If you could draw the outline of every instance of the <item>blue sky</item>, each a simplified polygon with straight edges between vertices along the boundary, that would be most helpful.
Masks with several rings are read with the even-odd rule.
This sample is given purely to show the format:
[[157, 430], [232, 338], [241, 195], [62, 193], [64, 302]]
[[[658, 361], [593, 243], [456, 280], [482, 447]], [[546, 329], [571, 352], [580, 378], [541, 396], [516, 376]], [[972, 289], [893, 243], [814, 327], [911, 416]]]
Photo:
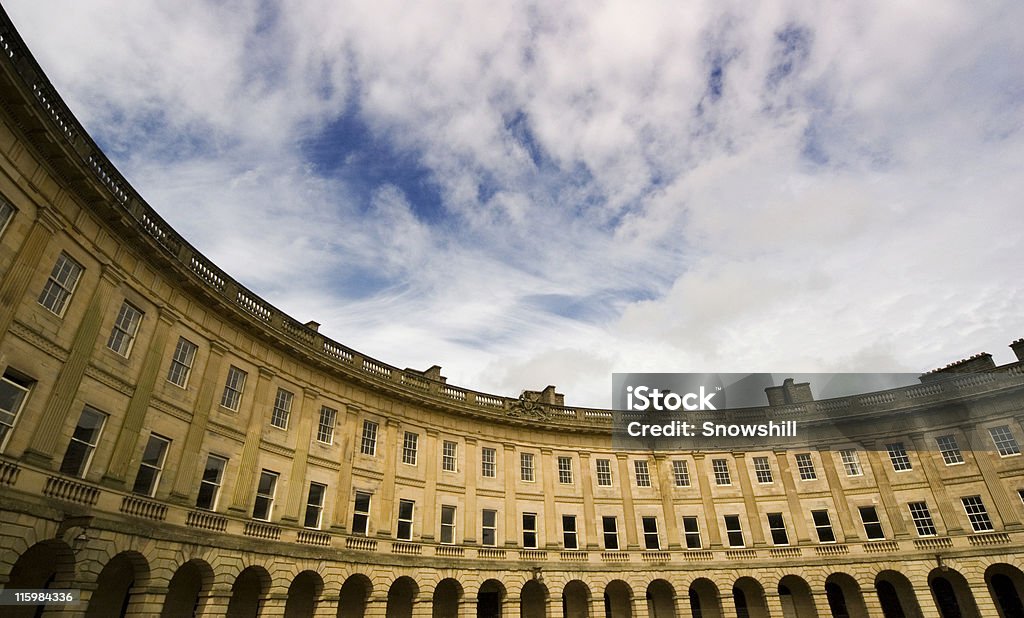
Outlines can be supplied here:
[[751, 372], [924, 371], [983, 350], [1010, 361], [1006, 343], [1024, 335], [1020, 198], [1024, 193], [1024, 43], [1015, 26], [1024, 22], [1024, 6], [1014, 2], [791, 2], [421, 3], [268, 2], [18, 1], [4, 6], [62, 96], [126, 177], [175, 228], [231, 275], [301, 321], [317, 320], [323, 332], [380, 360], [402, 367], [442, 366], [451, 383], [506, 395], [555, 383], [572, 404], [607, 406], [612, 371]]

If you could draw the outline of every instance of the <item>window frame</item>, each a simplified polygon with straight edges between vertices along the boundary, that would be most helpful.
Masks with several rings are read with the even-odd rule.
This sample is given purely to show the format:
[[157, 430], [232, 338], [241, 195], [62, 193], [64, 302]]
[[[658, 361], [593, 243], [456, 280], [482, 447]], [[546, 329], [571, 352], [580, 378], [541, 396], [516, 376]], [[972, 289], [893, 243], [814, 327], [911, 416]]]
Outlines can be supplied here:
[[481, 447], [481, 476], [485, 478], [496, 478], [496, 463], [497, 459], [496, 454], [496, 449], [492, 447], [485, 447]]
[[634, 469], [634, 477], [635, 483], [638, 488], [652, 487], [652, 483], [648, 461], [645, 459], [633, 459]]
[[732, 486], [731, 475], [728, 463], [728, 459], [722, 458], [712, 459], [712, 471], [716, 486]]
[[[450, 545], [455, 543], [456, 520], [457, 514], [457, 507], [453, 505], [441, 505], [440, 532], [439, 540], [440, 544]], [[445, 513], [451, 513], [450, 522], [445, 521]]]
[[[596, 472], [598, 486], [605, 487], [611, 487], [613, 483], [610, 459], [601, 458], [595, 460]], [[601, 470], [603, 466], [605, 469]]]
[[[563, 535], [563, 548], [567, 550], [578, 550], [579, 546], [578, 529], [576, 523], [576, 515], [570, 515], [565, 514], [561, 515]], [[565, 525], [567, 522], [571, 522], [571, 529]], [[570, 538], [572, 542], [570, 543]]]
[[960, 465], [965, 463], [964, 457], [954, 434], [947, 434], [935, 437], [935, 439], [938, 450], [946, 466]]
[[404, 431], [402, 446], [402, 461], [403, 465], [418, 466], [418, 442], [419, 434], [411, 431]]
[[[961, 497], [961, 501], [966, 514], [971, 525], [974, 533], [984, 533], [994, 531], [994, 525], [987, 511], [987, 509], [980, 495], [973, 495]], [[968, 506], [968, 499], [973, 503]]]
[[[605, 551], [620, 551], [620, 546], [618, 538], [617, 519], [615, 516], [602, 516], [602, 535]], [[611, 523], [611, 529], [609, 530], [609, 523]], [[608, 543], [610, 538], [613, 543]]]
[[755, 478], [758, 484], [770, 484], [774, 483], [774, 479], [769, 458], [765, 456], [758, 456], [752, 458], [753, 467], [755, 472]]
[[863, 476], [863, 469], [859, 459], [859, 455], [856, 449], [842, 449], [839, 451], [841, 462], [847, 477], [854, 477]]
[[[412, 541], [413, 531], [415, 511], [415, 501], [408, 499], [400, 499], [398, 505], [396, 531], [396, 539], [403, 541]], [[403, 518], [403, 506], [408, 505], [408, 516]]]
[[[272, 521], [277, 486], [280, 475], [276, 472], [262, 468], [257, 485], [256, 492], [252, 515], [253, 520], [268, 522]], [[260, 488], [263, 484], [264, 476], [272, 480], [270, 487], [269, 493], [262, 493]], [[265, 504], [265, 513], [263, 517], [257, 516], [257, 509], [259, 509], [261, 504], [261, 498]]]
[[[684, 543], [686, 550], [699, 550], [703, 549], [699, 518], [696, 516], [683, 516], [682, 520], [683, 524]], [[688, 522], [693, 522], [693, 530], [688, 530]], [[691, 539], [695, 539], [697, 545], [691, 545]]]
[[[66, 449], [59, 471], [64, 474], [77, 478], [84, 479], [88, 474], [97, 446], [105, 428], [109, 415], [86, 404], [80, 414], [73, 434]], [[83, 420], [87, 413], [94, 416], [97, 420], [98, 424], [92, 437], [93, 442], [81, 439], [76, 436]], [[64, 470], [73, 445], [83, 445], [75, 448], [82, 450], [85, 454], [80, 459], [77, 471], [73, 472]]]
[[520, 470], [521, 474], [520, 478], [522, 482], [535, 482], [535, 458], [533, 453], [521, 452], [520, 455]]
[[[493, 547], [497, 546], [497, 509], [482, 509], [481, 520], [481, 546]], [[488, 530], [491, 534], [490, 542], [488, 542]], [[489, 514], [492, 522], [488, 525], [488, 516]]]
[[[145, 497], [155, 497], [172, 440], [156, 433], [150, 433], [143, 450], [131, 492]], [[151, 444], [155, 441], [163, 444], [157, 457], [157, 463], [148, 462], [146, 458]], [[148, 482], [148, 487], [140, 488], [139, 484], [143, 478], [143, 469], [152, 470], [152, 476]]]
[[[107, 348], [122, 357], [129, 358], [131, 353], [145, 313], [127, 300], [124, 300], [115, 319], [107, 344]], [[127, 318], [127, 324], [122, 323]]]
[[912, 470], [913, 466], [904, 443], [901, 441], [886, 444], [886, 449], [888, 453], [892, 467], [895, 472], [904, 472]]
[[[838, 542], [834, 531], [829, 513], [827, 509], [816, 509], [811, 511], [812, 518], [812, 522], [817, 534], [819, 544], [830, 544]], [[827, 535], [832, 539], [824, 541], [822, 532], [827, 530]], [[819, 513], [824, 519], [824, 523], [820, 523], [818, 519]]]
[[364, 419], [361, 433], [360, 454], [372, 457], [376, 456], [376, 448], [379, 429], [379, 423], [368, 419]]
[[937, 529], [926, 501], [920, 501], [918, 502], [912, 502], [908, 503], [908, 509], [911, 515], [911, 518], [919, 537], [926, 537], [937, 536]]
[[[1001, 426], [991, 427], [988, 430], [991, 438], [1001, 458], [1017, 456], [1021, 454], [1021, 448], [1009, 425], [999, 425]], [[997, 431], [1000, 432], [1000, 436], [995, 435]]]
[[[322, 526], [322, 521], [328, 486], [325, 484], [311, 481], [308, 488], [306, 506], [303, 519], [303, 528], [320, 530]], [[318, 486], [321, 490], [318, 503], [313, 502], [313, 488]], [[310, 526], [309, 522], [311, 510], [315, 515], [315, 524]]]
[[[742, 527], [742, 522], [739, 514], [727, 514], [722, 516], [726, 532], [726, 537], [729, 548], [742, 548], [746, 547]], [[730, 527], [730, 523], [735, 524], [735, 527]], [[737, 544], [736, 540], [740, 541]]]
[[231, 411], [238, 411], [244, 391], [248, 373], [234, 365], [229, 365], [225, 385], [220, 404], [221, 407]]
[[33, 386], [36, 382], [23, 380], [7, 371], [0, 378], [0, 385], [7, 384], [16, 391], [20, 391], [14, 411], [0, 409], [0, 442], [0, 454], [4, 451], [20, 417], [21, 412], [25, 408]]
[[[167, 374], [166, 381], [180, 388], [185, 389], [188, 384], [196, 354], [198, 350], [198, 346], [183, 336], [179, 336], [179, 339], [176, 345]], [[184, 352], [183, 358], [178, 357]]]
[[573, 484], [573, 479], [572, 458], [568, 456], [557, 456], [557, 462], [558, 476], [559, 484], [565, 484], [569, 485]]
[[[660, 551], [660, 537], [658, 527], [658, 521], [656, 516], [641, 516], [641, 527], [644, 538], [644, 547], [646, 551]], [[653, 524], [653, 530], [649, 529], [648, 524]], [[653, 547], [652, 545], [653, 538]]]
[[276, 393], [270, 420], [270, 425], [275, 428], [287, 431], [290, 419], [290, 414], [294, 399], [294, 394], [286, 389], [279, 387]]
[[[61, 251], [56, 260], [49, 276], [37, 300], [37, 303], [59, 318], [63, 318], [85, 271], [83, 266], [64, 251]], [[72, 275], [74, 280], [70, 282], [70, 287], [66, 287], [68, 280]], [[56, 294], [51, 296], [51, 291], [56, 287]], [[48, 302], [55, 305], [59, 303], [59, 307], [51, 306]], [[70, 267], [65, 273], [64, 265]]]
[[799, 478], [802, 481], [813, 481], [818, 479], [813, 459], [811, 453], [799, 453], [794, 455]]
[[786, 546], [790, 545], [784, 514], [781, 512], [766, 513], [766, 518], [768, 525], [770, 535], [772, 539], [773, 546]]
[[442, 440], [442, 472], [458, 472], [458, 442], [451, 440]]
[[[200, 486], [196, 499], [196, 508], [213, 512], [215, 512], [223, 483], [224, 474], [227, 467], [228, 458], [218, 455], [209, 452], [200, 482]], [[211, 469], [210, 464], [211, 460], [215, 460], [220, 462], [215, 481], [208, 480], [206, 472]], [[204, 495], [203, 486], [213, 487], [210, 491], [210, 501], [209, 506], [203, 506], [200, 503]]]
[[0, 196], [0, 238], [5, 233], [9, 225], [13, 220], [19, 210], [4, 197]]
[[[872, 541], [885, 540], [886, 538], [877, 508], [873, 505], [858, 506], [858, 511], [867, 540]], [[865, 518], [867, 513], [873, 516], [872, 522]]]
[[[353, 513], [352, 528], [351, 532], [353, 535], [368, 536], [369, 531], [370, 513], [372, 506], [372, 492], [360, 490], [353, 491]], [[360, 510], [360, 502], [365, 502], [365, 510]], [[362, 530], [358, 530], [361, 526]]]
[[337, 421], [337, 410], [328, 406], [322, 405], [320, 411], [316, 439], [320, 443], [328, 446], [333, 445], [334, 432]]

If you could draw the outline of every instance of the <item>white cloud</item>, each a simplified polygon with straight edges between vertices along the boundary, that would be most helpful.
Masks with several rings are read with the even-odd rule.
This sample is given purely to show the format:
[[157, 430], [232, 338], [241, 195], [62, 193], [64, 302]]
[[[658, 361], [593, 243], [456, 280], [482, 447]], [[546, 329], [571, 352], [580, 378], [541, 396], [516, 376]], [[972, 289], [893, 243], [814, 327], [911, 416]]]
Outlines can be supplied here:
[[[571, 402], [604, 406], [611, 370], [925, 370], [985, 348], [1008, 361], [1003, 345], [1024, 333], [1017, 261], [1023, 247], [1015, 210], [1024, 191], [1024, 78], [1016, 69], [1024, 49], [1015, 25], [1024, 21], [1024, 7], [1011, 1], [970, 7], [954, 2], [823, 4], [812, 2], [603, 3], [307, 3], [295, 4], [96, 2], [11, 2], [7, 10], [62, 95], [148, 201], [219, 266], [297, 318], [322, 321], [324, 333], [400, 367], [442, 364], [452, 383], [510, 394], [555, 383]], [[440, 212], [433, 212], [395, 176], [370, 185], [319, 169], [302, 145], [344, 114], [356, 114], [374, 140], [396, 152], [395, 175], [412, 160], [439, 190]]]

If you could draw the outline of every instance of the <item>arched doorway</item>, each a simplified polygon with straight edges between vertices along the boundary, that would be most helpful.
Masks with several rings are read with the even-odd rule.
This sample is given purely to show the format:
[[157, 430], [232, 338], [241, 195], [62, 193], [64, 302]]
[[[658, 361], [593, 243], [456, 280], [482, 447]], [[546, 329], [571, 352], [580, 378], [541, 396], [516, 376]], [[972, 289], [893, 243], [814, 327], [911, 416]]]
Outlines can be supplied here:
[[459, 605], [463, 595], [463, 586], [455, 579], [451, 578], [447, 578], [440, 581], [435, 587], [432, 599], [432, 618], [446, 618], [459, 615]]
[[826, 598], [831, 612], [834, 618], [859, 618], [868, 615], [859, 584], [852, 576], [844, 573], [833, 573], [826, 579], [825, 588]]
[[922, 615], [911, 582], [902, 574], [893, 570], [884, 570], [877, 575], [875, 581], [875, 587], [884, 618], [918, 618]]
[[782, 609], [783, 618], [816, 618], [818, 615], [809, 584], [799, 576], [793, 575], [787, 575], [782, 578], [778, 585], [778, 592]]
[[545, 618], [547, 614], [548, 596], [548, 590], [542, 583], [536, 580], [529, 580], [524, 584], [520, 594], [520, 614], [521, 618]]
[[633, 593], [631, 587], [625, 582], [621, 580], [614, 580], [606, 586], [604, 598], [606, 618], [632, 618], [632, 603]]
[[257, 566], [250, 566], [239, 573], [232, 587], [232, 594], [227, 607], [227, 618], [255, 618], [259, 613], [261, 606], [269, 591], [271, 583], [271, 579], [268, 573], [264, 568]]
[[719, 588], [711, 580], [704, 578], [698, 578], [691, 583], [688, 593], [690, 608], [694, 618], [722, 618], [722, 612]]
[[946, 567], [940, 567], [932, 570], [929, 576], [929, 586], [932, 592], [933, 599], [942, 618], [981, 618], [976, 606], [969, 586], [965, 578], [956, 570]]
[[178, 618], [195, 616], [201, 608], [203, 597], [211, 588], [214, 576], [211, 566], [202, 560], [195, 559], [184, 563], [177, 570], [169, 583], [167, 593], [161, 614], [162, 618]]
[[298, 574], [290, 585], [284, 613], [285, 618], [300, 618], [313, 616], [323, 589], [323, 581], [321, 576], [315, 571], [306, 570]]
[[398, 578], [394, 581], [389, 589], [386, 610], [386, 615], [390, 618], [411, 618], [415, 600], [419, 593], [419, 587], [413, 579], [407, 576], [403, 576]]
[[740, 577], [733, 586], [733, 596], [738, 618], [768, 618], [768, 610], [763, 587], [758, 581], [750, 577]]
[[[73, 583], [75, 564], [74, 553], [66, 543], [58, 540], [48, 540], [36, 544], [27, 549], [13, 565], [6, 587], [10, 589], [23, 589], [74, 588]], [[14, 618], [31, 618], [43, 610], [44, 606], [20, 606], [12, 605], [4, 607], [4, 615]]]
[[572, 580], [565, 585], [562, 596], [563, 600], [562, 604], [563, 608], [562, 615], [566, 618], [590, 618], [591, 591], [585, 583], [579, 580]]
[[97, 578], [96, 587], [91, 596], [86, 614], [87, 618], [105, 618], [128, 615], [132, 595], [147, 583], [149, 572], [148, 563], [140, 553], [133, 551], [127, 551], [115, 555], [104, 567]]
[[506, 595], [506, 591], [504, 586], [501, 582], [491, 579], [484, 582], [479, 589], [477, 601], [477, 618], [501, 618], [503, 602]]
[[663, 579], [655, 579], [647, 586], [646, 596], [649, 618], [676, 618], [675, 603], [676, 594], [673, 586], [667, 581]]
[[361, 574], [353, 574], [347, 578], [341, 587], [338, 606], [338, 618], [364, 618], [367, 602], [372, 591], [372, 584], [366, 576]]
[[996, 607], [1000, 614], [1000, 618], [1012, 618], [1016, 616], [1024, 616], [1024, 572], [1012, 565], [1001, 563], [990, 566], [985, 573], [985, 579]]

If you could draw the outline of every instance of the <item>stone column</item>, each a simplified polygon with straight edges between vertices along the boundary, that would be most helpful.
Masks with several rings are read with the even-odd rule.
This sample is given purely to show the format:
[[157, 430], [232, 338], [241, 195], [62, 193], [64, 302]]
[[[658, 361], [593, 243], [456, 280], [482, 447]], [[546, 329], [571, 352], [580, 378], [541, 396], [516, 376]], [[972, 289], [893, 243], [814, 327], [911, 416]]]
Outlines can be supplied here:
[[889, 481], [888, 472], [882, 462], [875, 442], [864, 442], [868, 461], [886, 514], [890, 522], [900, 521], [905, 533], [905, 527], [902, 523], [899, 507]]
[[421, 539], [425, 542], [431, 542], [435, 540], [436, 516], [436, 492], [438, 461], [437, 452], [438, 432], [434, 430], [427, 430], [425, 441], [425, 458], [424, 462], [425, 470], [424, 503], [423, 507]]
[[230, 586], [220, 587], [215, 584], [214, 588], [210, 590], [200, 604], [200, 608], [197, 616], [200, 618], [222, 618], [227, 615], [227, 611], [232, 595], [232, 590]]
[[639, 548], [636, 521], [636, 515], [634, 510], [632, 494], [633, 475], [629, 471], [629, 462], [626, 454], [622, 453], [616, 453], [620, 483], [623, 507], [624, 513], [624, 524], [626, 535], [626, 549], [634, 550]]
[[231, 504], [229, 509], [239, 515], [247, 512], [252, 502], [253, 491], [256, 481], [256, 470], [265, 417], [269, 411], [269, 394], [272, 381], [276, 374], [271, 370], [265, 367], [259, 367], [258, 378], [255, 395], [249, 417], [248, 425]]
[[[373, 519], [377, 526], [376, 536], [381, 537], [391, 537], [394, 524], [394, 512], [395, 481], [397, 462], [401, 449], [401, 444], [398, 437], [398, 424], [390, 418], [385, 420], [385, 430], [383, 440], [378, 446], [384, 458], [384, 464], [383, 477], [381, 481], [381, 500], [376, 503], [380, 505]], [[373, 511], [373, 505], [371, 501], [371, 511]]]
[[516, 450], [514, 445], [504, 444], [505, 490], [505, 524], [504, 529], [505, 546], [514, 547], [518, 545], [517, 537], [518, 529], [516, 522], [517, 509], [516, 504], [516, 471], [518, 467], [515, 461]]
[[432, 596], [425, 594], [419, 594], [413, 601], [413, 605], [411, 614], [413, 618], [432, 618]]
[[787, 500], [787, 504], [791, 519], [793, 522], [798, 544], [810, 543], [809, 533], [804, 513], [801, 506], [798, 493], [793, 476], [790, 470], [788, 456], [785, 450], [774, 451], [779, 471], [779, 475], [784, 487]]
[[352, 406], [344, 406], [339, 411], [342, 420], [340, 429], [338, 433], [341, 443], [341, 459], [338, 474], [338, 478], [332, 528], [343, 533], [347, 530], [349, 513], [348, 509], [351, 502], [352, 490], [351, 484], [353, 461], [357, 442], [361, 437], [358, 432], [358, 422], [359, 410]]
[[477, 521], [476, 517], [477, 511], [476, 493], [477, 485], [477, 477], [480, 472], [480, 466], [477, 462], [478, 444], [476, 439], [468, 437], [465, 440], [465, 451], [463, 475], [464, 479], [466, 512], [464, 516], [464, 544], [471, 545], [476, 545]]
[[501, 614], [502, 618], [520, 618], [521, 612], [521, 600], [518, 595], [506, 594], [505, 598], [502, 601], [502, 609]]
[[938, 509], [940, 517], [948, 534], [959, 534], [963, 529], [954, 506], [954, 499], [950, 498], [937, 468], [934, 456], [929, 450], [925, 439], [922, 433], [915, 433], [910, 435], [922, 466], [925, 477]]
[[557, 535], [557, 527], [555, 519], [554, 475], [556, 474], [552, 450], [548, 448], [541, 448], [541, 471], [543, 484], [544, 504], [544, 537], [546, 543], [538, 539], [537, 547], [552, 550], [558, 550]]
[[676, 590], [676, 596], [674, 600], [675, 611], [678, 618], [694, 618], [689, 597], [689, 588], [688, 584], [685, 588]]
[[744, 502], [749, 528], [751, 532], [752, 547], [765, 546], [763, 527], [759, 519], [759, 514], [749, 475], [749, 471], [745, 452], [733, 453]]
[[103, 484], [116, 489], [125, 489], [131, 461], [138, 437], [142, 433], [149, 404], [162, 361], [167, 340], [171, 328], [178, 320], [173, 311], [163, 307], [159, 309], [157, 327], [148, 347], [141, 371], [115, 442], [114, 450], [106, 472], [102, 480]]
[[167, 471], [171, 476], [171, 501], [181, 504], [187, 504], [197, 487], [196, 480], [196, 473], [201, 465], [205, 466], [205, 461], [200, 461], [200, 454], [216, 392], [223, 358], [228, 349], [217, 341], [211, 341], [210, 352], [201, 375], [201, 382], [192, 413], [192, 419], [189, 424], [178, 465]]
[[[979, 615], [986, 617], [990, 616], [995, 617], [1003, 615], [997, 608], [994, 600], [983, 574], [979, 567], [974, 568], [967, 568], [963, 574], [967, 580], [970, 592], [976, 604]], [[1016, 583], [1014, 585], [1020, 594], [1020, 590]], [[969, 609], [964, 612], [969, 614]]]
[[1015, 505], [1012, 503], [1006, 490], [1006, 483], [1001, 480], [992, 462], [993, 456], [984, 444], [983, 439], [974, 424], [969, 424], [962, 427], [967, 441], [967, 449], [972, 455], [977, 463], [977, 467], [980, 471], [987, 489], [993, 501], [1000, 519], [1004, 528], [1010, 530], [1016, 530], [1022, 527]]
[[593, 492], [593, 480], [591, 470], [591, 456], [589, 452], [580, 452], [581, 481], [583, 497], [585, 544], [580, 544], [580, 548], [593, 549], [599, 548], [598, 537], [596, 530], [596, 516]]
[[650, 614], [647, 598], [644, 590], [634, 591], [631, 601], [630, 602], [632, 606], [631, 609], [633, 618], [649, 618]]
[[[852, 517], [850, 505], [842, 489], [841, 481], [836, 468], [833, 452], [827, 447], [819, 447], [819, 453], [832, 499], [836, 509], [846, 542], [852, 542], [860, 539], [859, 527]], [[905, 526], [897, 511], [895, 521], [891, 520], [893, 513], [889, 513], [889, 519], [895, 534], [905, 536]]]
[[[912, 581], [912, 589], [923, 618], [943, 618], [934, 601], [931, 590], [926, 581], [918, 582], [916, 579]], [[907, 608], [903, 598], [901, 596], [900, 601], [904, 605], [904, 609], [908, 615], [913, 616], [912, 608]], [[987, 585], [985, 589], [987, 593]]]
[[67, 359], [60, 370], [38, 423], [35, 428], [23, 457], [29, 463], [42, 467], [50, 467], [57, 447], [57, 440], [63, 436], [63, 426], [69, 416], [77, 418], [71, 407], [78, 392], [87, 366], [97, 343], [101, 323], [110, 310], [111, 298], [116, 287], [125, 279], [117, 267], [108, 264], [103, 266], [100, 278], [77, 330]]
[[477, 604], [478, 600], [476, 596], [469, 595], [465, 595], [459, 599], [458, 614], [459, 618], [477, 618]]
[[667, 461], [664, 454], [655, 454], [653, 470], [661, 498], [667, 543], [667, 548], [671, 550], [680, 549], [681, 547], [677, 518], [675, 513], [673, 496], [672, 471], [667, 468]]
[[305, 388], [294, 403], [293, 410], [297, 411], [298, 421], [296, 431], [296, 443], [288, 483], [289, 487], [285, 513], [283, 519], [291, 523], [300, 523], [304, 517], [302, 510], [302, 497], [307, 488], [306, 479], [306, 473], [310, 447], [313, 437], [314, 418], [318, 418], [319, 409], [318, 405], [320, 393], [310, 388]]
[[722, 544], [717, 512], [711, 492], [711, 488], [705, 463], [705, 455], [701, 453], [694, 453], [695, 473], [697, 478], [705, 517], [708, 536], [708, 549], [721, 548]]
[[62, 220], [48, 207], [37, 206], [36, 218], [12, 262], [0, 285], [0, 342], [7, 336], [16, 311], [28, 292], [28, 287], [36, 271], [41, 267], [52, 270], [54, 264], [44, 265], [40, 263], [47, 245], [56, 233], [65, 229]]
[[367, 601], [364, 614], [364, 618], [387, 618], [387, 590], [373, 593]]
[[765, 601], [768, 611], [768, 616], [775, 618], [783, 618], [784, 616], [781, 600], [777, 590], [772, 591], [765, 589], [764, 594]]

